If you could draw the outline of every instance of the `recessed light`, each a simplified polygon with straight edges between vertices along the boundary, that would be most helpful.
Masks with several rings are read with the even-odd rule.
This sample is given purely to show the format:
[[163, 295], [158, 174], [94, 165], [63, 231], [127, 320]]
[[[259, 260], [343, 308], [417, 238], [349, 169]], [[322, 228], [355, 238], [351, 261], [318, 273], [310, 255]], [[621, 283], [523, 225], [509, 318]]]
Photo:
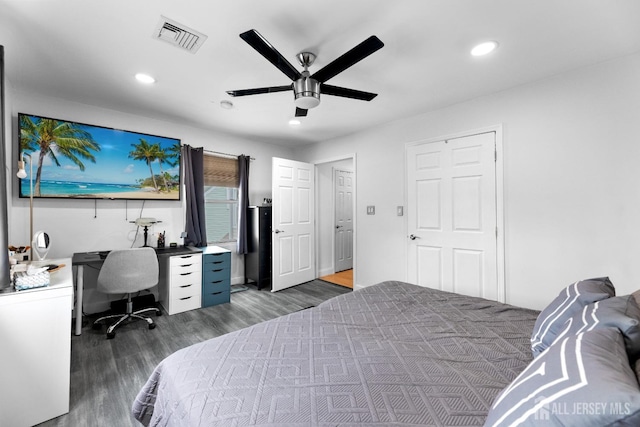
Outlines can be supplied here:
[[135, 77], [139, 82], [147, 84], [151, 84], [156, 82], [155, 78], [149, 75], [141, 73], [139, 73], [135, 75]]
[[481, 56], [486, 55], [493, 51], [497, 48], [498, 44], [497, 42], [493, 41], [487, 41], [489, 42], [484, 42], [475, 46], [471, 51], [471, 55], [476, 56]]
[[296, 119], [290, 119], [288, 123], [293, 126], [297, 126], [301, 124], [300, 120]]

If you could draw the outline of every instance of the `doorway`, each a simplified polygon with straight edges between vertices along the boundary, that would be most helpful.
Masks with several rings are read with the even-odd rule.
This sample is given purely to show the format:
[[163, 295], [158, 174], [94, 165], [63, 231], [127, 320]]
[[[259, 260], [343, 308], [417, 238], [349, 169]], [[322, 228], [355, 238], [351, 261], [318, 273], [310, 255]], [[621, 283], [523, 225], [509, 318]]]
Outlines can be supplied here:
[[353, 288], [355, 281], [355, 236], [356, 232], [355, 219], [356, 161], [355, 154], [342, 157], [314, 162], [316, 169], [316, 254], [317, 277], [321, 280], [347, 287]]

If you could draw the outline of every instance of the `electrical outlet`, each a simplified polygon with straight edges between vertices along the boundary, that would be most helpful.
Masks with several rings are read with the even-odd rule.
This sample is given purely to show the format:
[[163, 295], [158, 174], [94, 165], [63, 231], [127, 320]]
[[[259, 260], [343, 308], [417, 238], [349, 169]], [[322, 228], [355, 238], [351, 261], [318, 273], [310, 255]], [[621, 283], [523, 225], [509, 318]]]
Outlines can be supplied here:
[[403, 206], [397, 206], [397, 216], [403, 216]]
[[375, 215], [375, 206], [367, 206], [367, 215]]

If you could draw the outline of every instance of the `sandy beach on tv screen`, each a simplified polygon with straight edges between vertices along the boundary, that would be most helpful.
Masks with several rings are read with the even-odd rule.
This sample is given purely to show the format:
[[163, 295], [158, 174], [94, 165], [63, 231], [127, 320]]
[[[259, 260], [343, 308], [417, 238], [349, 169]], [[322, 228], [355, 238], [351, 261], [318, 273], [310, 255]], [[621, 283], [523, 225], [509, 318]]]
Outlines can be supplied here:
[[55, 194], [48, 195], [50, 194], [43, 195], [43, 197], [76, 198], [105, 199], [147, 199], [170, 200], [179, 200], [179, 194], [178, 190], [172, 190], [169, 192], [156, 192], [153, 190], [144, 190], [139, 190], [123, 192], [102, 193], [75, 195], [71, 196], [62, 194], [53, 195]]

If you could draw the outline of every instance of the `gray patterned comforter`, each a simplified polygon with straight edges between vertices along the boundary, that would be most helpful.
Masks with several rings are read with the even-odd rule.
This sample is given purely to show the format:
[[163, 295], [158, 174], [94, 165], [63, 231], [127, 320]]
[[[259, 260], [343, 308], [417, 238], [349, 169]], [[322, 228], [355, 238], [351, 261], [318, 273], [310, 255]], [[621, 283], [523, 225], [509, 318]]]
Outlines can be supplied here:
[[389, 281], [336, 297], [316, 307], [271, 320], [185, 348], [168, 357], [158, 365], [134, 402], [133, 414], [142, 424], [150, 426], [369, 426], [392, 425], [477, 426], [483, 424], [493, 399], [531, 361], [530, 336], [537, 312], [482, 299], [454, 294], [394, 281]]

